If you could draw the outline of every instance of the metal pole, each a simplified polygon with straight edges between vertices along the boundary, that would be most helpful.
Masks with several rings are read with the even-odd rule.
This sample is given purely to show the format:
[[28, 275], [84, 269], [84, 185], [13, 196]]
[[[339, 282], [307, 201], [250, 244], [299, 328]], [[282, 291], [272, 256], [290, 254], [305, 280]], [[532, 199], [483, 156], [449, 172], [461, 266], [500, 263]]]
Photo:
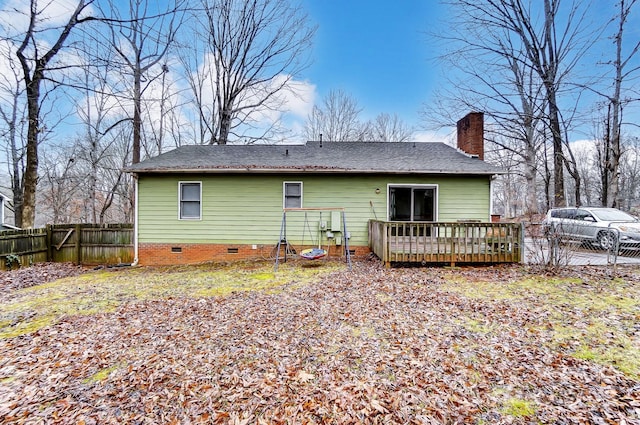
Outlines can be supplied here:
[[345, 211], [343, 209], [342, 213], [343, 231], [345, 244], [346, 256], [348, 264], [349, 269], [351, 272], [352, 268], [351, 259], [349, 248], [349, 237], [348, 237], [346, 221]]
[[276, 260], [274, 270], [274, 272], [277, 272], [278, 268], [280, 254], [280, 250], [282, 245], [283, 239], [285, 240], [285, 263], [286, 261], [286, 252], [287, 248], [286, 239], [286, 211], [283, 211], [283, 215], [279, 240], [276, 247]]

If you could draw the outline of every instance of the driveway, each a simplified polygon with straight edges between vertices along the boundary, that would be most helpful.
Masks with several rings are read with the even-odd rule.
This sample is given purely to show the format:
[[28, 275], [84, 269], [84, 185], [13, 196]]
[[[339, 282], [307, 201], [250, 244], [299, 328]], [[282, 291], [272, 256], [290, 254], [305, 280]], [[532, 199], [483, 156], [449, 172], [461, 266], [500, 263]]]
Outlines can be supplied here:
[[[584, 244], [563, 244], [559, 249], [558, 255], [560, 256], [562, 264], [573, 265], [609, 265], [618, 264], [633, 265], [635, 264], [640, 265], [640, 251], [623, 251], [617, 257], [607, 252], [597, 248], [585, 246]], [[530, 264], [539, 264], [547, 261], [549, 257], [549, 250], [547, 241], [543, 239], [526, 238], [524, 255], [525, 263]]]

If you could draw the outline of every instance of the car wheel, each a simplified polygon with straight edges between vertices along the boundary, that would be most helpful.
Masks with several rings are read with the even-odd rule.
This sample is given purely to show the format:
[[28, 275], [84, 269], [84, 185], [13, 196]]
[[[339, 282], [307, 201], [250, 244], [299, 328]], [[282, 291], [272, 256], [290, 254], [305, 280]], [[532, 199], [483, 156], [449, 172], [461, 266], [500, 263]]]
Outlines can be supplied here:
[[603, 231], [598, 233], [597, 240], [600, 247], [604, 250], [610, 250], [614, 248], [617, 242], [617, 238], [614, 232], [608, 231]]

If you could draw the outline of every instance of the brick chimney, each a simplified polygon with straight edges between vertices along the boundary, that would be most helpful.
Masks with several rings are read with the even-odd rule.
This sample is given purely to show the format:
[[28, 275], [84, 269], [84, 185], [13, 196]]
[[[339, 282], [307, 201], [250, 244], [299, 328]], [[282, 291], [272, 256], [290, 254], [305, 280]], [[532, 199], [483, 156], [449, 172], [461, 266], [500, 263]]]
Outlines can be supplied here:
[[468, 154], [478, 156], [479, 160], [484, 160], [484, 131], [483, 120], [484, 114], [481, 112], [471, 112], [457, 122], [457, 148]]

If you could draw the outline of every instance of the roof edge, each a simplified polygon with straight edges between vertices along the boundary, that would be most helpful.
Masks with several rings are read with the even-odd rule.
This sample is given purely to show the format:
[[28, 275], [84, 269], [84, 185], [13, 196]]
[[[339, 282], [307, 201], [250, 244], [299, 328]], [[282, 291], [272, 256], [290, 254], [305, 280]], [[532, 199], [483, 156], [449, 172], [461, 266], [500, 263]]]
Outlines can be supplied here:
[[217, 168], [213, 169], [209, 168], [205, 169], [199, 168], [181, 168], [179, 169], [145, 169], [141, 170], [129, 169], [124, 171], [133, 174], [176, 174], [180, 173], [217, 174], [231, 173], [238, 174], [297, 174], [301, 173], [318, 174], [421, 174], [438, 174], [461, 175], [500, 175], [507, 174], [506, 170], [479, 171], [474, 172], [468, 171], [453, 172], [444, 170], [377, 170], [343, 169], [290, 168], [283, 169], [261, 168]]

